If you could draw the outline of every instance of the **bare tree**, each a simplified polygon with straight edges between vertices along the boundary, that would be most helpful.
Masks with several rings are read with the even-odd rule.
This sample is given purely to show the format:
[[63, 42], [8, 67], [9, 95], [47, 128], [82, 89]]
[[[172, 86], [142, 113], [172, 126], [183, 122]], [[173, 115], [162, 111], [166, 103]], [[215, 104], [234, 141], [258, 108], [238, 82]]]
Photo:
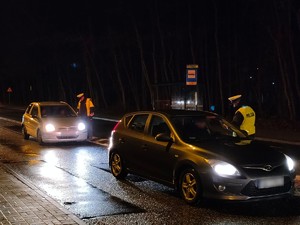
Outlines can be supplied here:
[[140, 54], [141, 65], [142, 69], [142, 73], [145, 79], [150, 95], [152, 109], [156, 108], [153, 106], [155, 105], [154, 98], [153, 85], [151, 83], [149, 75], [145, 61], [144, 56], [142, 42], [137, 28], [136, 24], [134, 25], [137, 41]]
[[215, 23], [214, 41], [215, 41], [216, 54], [217, 60], [216, 58], [217, 64], [216, 68], [217, 70], [218, 81], [219, 87], [219, 92], [220, 100], [221, 112], [224, 116], [224, 104], [223, 91], [222, 78], [221, 65], [221, 61], [219, 45], [218, 32], [218, 9], [215, 0], [213, 0], [214, 7], [215, 11], [214, 15]]

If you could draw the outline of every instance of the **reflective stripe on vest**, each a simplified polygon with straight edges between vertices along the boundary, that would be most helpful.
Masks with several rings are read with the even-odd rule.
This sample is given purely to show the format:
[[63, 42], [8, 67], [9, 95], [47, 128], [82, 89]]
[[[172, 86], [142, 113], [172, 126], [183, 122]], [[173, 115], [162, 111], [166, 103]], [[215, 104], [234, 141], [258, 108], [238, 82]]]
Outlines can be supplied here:
[[251, 107], [247, 106], [243, 106], [236, 111], [239, 112], [243, 115], [243, 117], [244, 119], [240, 127], [240, 130], [244, 130], [249, 134], [247, 135], [251, 135], [255, 134], [255, 118], [256, 116], [254, 111]]

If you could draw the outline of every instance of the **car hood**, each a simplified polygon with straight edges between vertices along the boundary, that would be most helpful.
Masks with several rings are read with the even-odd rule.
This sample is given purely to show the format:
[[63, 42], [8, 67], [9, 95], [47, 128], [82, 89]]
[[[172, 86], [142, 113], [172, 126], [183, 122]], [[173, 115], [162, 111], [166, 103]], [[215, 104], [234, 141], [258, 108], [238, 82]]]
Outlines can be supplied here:
[[263, 142], [247, 140], [237, 141], [239, 142], [231, 141], [217, 140], [217, 141], [201, 143], [193, 144], [196, 146], [207, 151], [212, 156], [218, 159], [226, 161], [235, 165], [238, 165], [242, 167], [252, 166], [271, 165], [272, 167], [281, 165], [285, 161], [285, 157], [283, 153], [272, 148]]
[[83, 121], [78, 117], [66, 117], [64, 118], [43, 118], [42, 121], [43, 124], [50, 123], [51, 123], [55, 126], [60, 127], [66, 127], [77, 126], [79, 122]]

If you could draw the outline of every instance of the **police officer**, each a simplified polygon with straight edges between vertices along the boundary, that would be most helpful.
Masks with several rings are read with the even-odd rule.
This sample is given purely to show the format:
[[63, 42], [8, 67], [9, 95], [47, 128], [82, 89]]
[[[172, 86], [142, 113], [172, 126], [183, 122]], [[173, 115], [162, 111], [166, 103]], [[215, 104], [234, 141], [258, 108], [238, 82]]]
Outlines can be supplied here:
[[244, 105], [241, 104], [241, 99], [242, 95], [236, 95], [228, 98], [234, 108], [237, 109], [234, 115], [232, 122], [235, 125], [243, 132], [248, 135], [248, 137], [253, 139], [255, 135], [255, 121], [256, 115], [254, 111], [250, 106]]
[[79, 99], [77, 107], [78, 113], [78, 115], [84, 119], [86, 121], [88, 130], [88, 138], [91, 139], [92, 139], [93, 134], [92, 123], [92, 118], [94, 115], [94, 105], [91, 99], [84, 96], [84, 93], [81, 93], [77, 95], [78, 100]]

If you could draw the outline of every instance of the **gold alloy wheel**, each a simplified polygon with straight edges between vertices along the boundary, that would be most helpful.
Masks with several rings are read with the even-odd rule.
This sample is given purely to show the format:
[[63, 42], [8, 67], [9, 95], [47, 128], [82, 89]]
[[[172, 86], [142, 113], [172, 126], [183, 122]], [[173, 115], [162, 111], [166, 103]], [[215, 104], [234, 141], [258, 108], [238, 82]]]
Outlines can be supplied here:
[[185, 173], [183, 177], [181, 186], [183, 195], [185, 199], [189, 201], [193, 201], [196, 198], [197, 194], [197, 181], [194, 175], [193, 174], [188, 172], [189, 173]]
[[112, 172], [114, 176], [116, 176], [120, 175], [120, 174], [122, 171], [122, 167], [120, 155], [116, 153], [116, 154], [113, 155], [111, 166], [112, 168]]

